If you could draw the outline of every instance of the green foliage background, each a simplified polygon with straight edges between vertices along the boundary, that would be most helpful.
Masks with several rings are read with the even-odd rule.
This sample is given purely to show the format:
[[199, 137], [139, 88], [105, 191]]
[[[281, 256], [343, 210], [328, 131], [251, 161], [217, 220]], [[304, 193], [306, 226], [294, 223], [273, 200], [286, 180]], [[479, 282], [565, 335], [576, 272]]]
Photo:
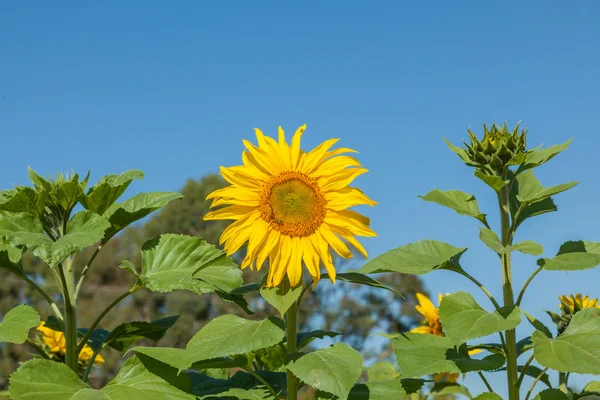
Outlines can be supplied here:
[[[366, 360], [379, 361], [393, 357], [391, 347], [385, 349], [369, 335], [377, 331], [402, 332], [421, 322], [414, 308], [416, 292], [424, 292], [422, 281], [416, 275], [388, 274], [380, 280], [404, 296], [403, 300], [389, 292], [355, 284], [352, 290], [348, 290], [350, 283], [340, 282], [334, 285], [324, 280], [315, 291], [308, 290], [299, 316], [300, 332], [314, 329], [333, 330], [343, 334], [334, 339], [343, 341], [361, 352]], [[141, 244], [149, 239], [165, 233], [175, 233], [199, 236], [211, 243], [218, 244], [220, 235], [227, 225], [228, 221], [204, 221], [203, 216], [208, 212], [209, 204], [205, 199], [209, 193], [226, 185], [219, 175], [208, 175], [198, 180], [189, 179], [180, 191], [184, 195], [183, 199], [174, 201], [144, 221], [126, 229], [102, 249], [89, 272], [78, 301], [78, 326], [89, 326], [101, 310], [134, 283], [134, 277], [127, 271], [118, 267], [120, 260], [131, 260], [139, 269]], [[172, 315], [182, 316], [159, 343], [161, 347], [185, 347], [192, 336], [211, 320], [220, 315], [231, 313], [254, 319], [279, 314], [256, 294], [246, 296], [250, 301], [250, 307], [256, 314], [250, 317], [235, 304], [223, 302], [215, 293], [199, 296], [191, 292], [181, 291], [164, 294], [144, 290], [137, 292], [112, 310], [99, 327], [110, 330], [125, 321], [153, 320]], [[0, 270], [0, 313], [4, 315], [18, 304], [29, 304], [40, 312], [43, 320], [49, 311], [44, 299], [24, 282], [5, 270]], [[7, 390], [7, 377], [18, 368], [19, 363], [31, 358], [29, 349], [22, 345], [2, 343], [0, 357], [0, 390]], [[124, 361], [119, 352], [109, 349], [102, 352], [106, 362], [100, 367], [95, 367], [91, 381], [92, 386], [101, 387], [116, 375]], [[40, 263], [31, 253], [26, 253], [23, 259], [24, 270], [49, 293], [58, 293], [48, 268]], [[278, 356], [271, 354], [262, 354], [255, 358], [255, 367], [268, 369], [270, 359]], [[245, 270], [244, 282], [259, 282], [263, 272]], [[356, 260], [352, 262], [336, 261], [337, 269], [351, 268]], [[89, 258], [93, 248], [79, 254], [79, 260], [82, 264]], [[138, 344], [148, 346], [158, 345], [147, 340]], [[243, 255], [239, 252], [235, 256], [238, 262]]]

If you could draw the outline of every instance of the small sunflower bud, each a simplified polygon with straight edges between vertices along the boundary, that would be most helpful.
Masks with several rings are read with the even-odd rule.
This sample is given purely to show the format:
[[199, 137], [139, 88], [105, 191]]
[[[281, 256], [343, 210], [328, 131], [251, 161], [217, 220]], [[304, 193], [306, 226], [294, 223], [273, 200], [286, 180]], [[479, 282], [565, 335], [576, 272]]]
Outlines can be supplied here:
[[503, 126], [499, 126], [495, 124], [488, 128], [484, 123], [483, 128], [483, 137], [480, 141], [475, 134], [468, 128], [470, 144], [464, 142], [467, 154], [472, 163], [466, 163], [472, 165], [485, 174], [490, 175], [502, 176], [509, 165], [515, 165], [522, 162], [526, 153], [525, 142], [526, 144], [526, 130], [519, 131], [518, 123], [511, 132], [505, 122]]

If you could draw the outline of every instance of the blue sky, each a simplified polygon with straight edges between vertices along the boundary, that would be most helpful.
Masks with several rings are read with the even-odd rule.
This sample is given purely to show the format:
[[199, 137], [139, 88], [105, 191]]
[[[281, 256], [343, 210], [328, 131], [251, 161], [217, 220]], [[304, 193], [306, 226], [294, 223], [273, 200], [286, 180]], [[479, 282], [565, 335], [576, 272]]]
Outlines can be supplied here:
[[[463, 260], [466, 267], [501, 298], [498, 259], [479, 242], [476, 221], [416, 198], [434, 188], [462, 190], [476, 195], [483, 210], [497, 227], [495, 196], [446, 147], [441, 136], [459, 144], [469, 126], [481, 133], [481, 123], [522, 121], [529, 130], [529, 145], [554, 144], [576, 137], [569, 150], [535, 172], [546, 186], [576, 180], [583, 183], [556, 198], [559, 212], [526, 222], [516, 240], [532, 239], [544, 245], [546, 255], [551, 257], [565, 240], [582, 239], [600, 241], [597, 212], [599, 191], [597, 122], [600, 63], [598, 17], [600, 3], [544, 1], [516, 2], [370, 2], [305, 2], [296, 4], [275, 2], [157, 2], [51, 2], [5, 1], [0, 6], [0, 135], [3, 145], [0, 173], [1, 187], [27, 183], [27, 165], [44, 174], [67, 170], [92, 171], [92, 179], [134, 168], [144, 169], [147, 178], [132, 188], [137, 191], [178, 190], [187, 178], [218, 171], [218, 166], [239, 164], [243, 138], [253, 139], [254, 126], [273, 136], [280, 124], [291, 134], [300, 124], [308, 124], [303, 148], [310, 148], [329, 137], [342, 137], [340, 145], [360, 150], [359, 159], [371, 171], [355, 183], [381, 204], [364, 210], [380, 237], [365, 242], [372, 257], [407, 242], [431, 238], [470, 248]], [[544, 319], [541, 308], [556, 308], [559, 293], [579, 291], [598, 296], [599, 269], [575, 273], [549, 272], [538, 276], [523, 307]], [[428, 287], [433, 293], [475, 289], [469, 282], [446, 271], [424, 277]], [[516, 255], [514, 275], [518, 286], [535, 267], [535, 257]], [[476, 296], [487, 308], [485, 296]]]

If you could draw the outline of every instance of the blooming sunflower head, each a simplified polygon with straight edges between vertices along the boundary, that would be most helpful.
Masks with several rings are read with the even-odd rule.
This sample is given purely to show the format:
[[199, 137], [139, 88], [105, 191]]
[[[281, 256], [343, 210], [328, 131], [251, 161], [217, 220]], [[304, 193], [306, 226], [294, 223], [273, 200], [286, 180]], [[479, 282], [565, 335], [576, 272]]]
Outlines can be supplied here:
[[[431, 301], [428, 297], [421, 293], [417, 293], [416, 296], [419, 303], [415, 308], [424, 318], [423, 325], [413, 329], [411, 332], [417, 333], [430, 334], [438, 336], [445, 336], [442, 329], [439, 318], [439, 310]], [[439, 297], [440, 304], [443, 297], [440, 292]]]
[[559, 297], [560, 303], [559, 307], [565, 312], [571, 315], [575, 314], [577, 312], [587, 308], [600, 308], [599, 303], [597, 298], [593, 299], [588, 296], [583, 297], [581, 293], [575, 295], [572, 294], [568, 296], [567, 295], [563, 295]]
[[[36, 330], [41, 333], [42, 339], [50, 352], [55, 356], [64, 357], [66, 353], [66, 340], [63, 332], [57, 331], [45, 326], [45, 322], [43, 320], [36, 329]], [[91, 359], [94, 352], [90, 346], [86, 344], [79, 355], [79, 361], [86, 363]], [[105, 360], [103, 358], [99, 353], [94, 360], [94, 364], [99, 365], [103, 364]]]
[[256, 129], [257, 146], [244, 140], [245, 149], [242, 155], [243, 166], [221, 167], [221, 174], [230, 185], [211, 193], [206, 199], [213, 199], [211, 207], [225, 206], [209, 212], [203, 219], [208, 220], [230, 219], [235, 221], [223, 232], [220, 240], [229, 256], [247, 242], [247, 253], [240, 268], [252, 267], [259, 270], [268, 258], [270, 266], [266, 286], [277, 286], [287, 277], [291, 285], [295, 286], [300, 282], [304, 265], [316, 284], [320, 278], [320, 265], [324, 265], [330, 278], [334, 283], [336, 274], [332, 259], [330, 248], [345, 259], [353, 256], [346, 243], [353, 246], [367, 258], [367, 252], [355, 236], [376, 236], [375, 232], [369, 228], [370, 220], [349, 208], [358, 205], [376, 205], [373, 201], [358, 189], [349, 186], [354, 179], [367, 171], [357, 160], [346, 154], [356, 152], [348, 148], [330, 149], [340, 139], [329, 139], [307, 153], [300, 149], [301, 137], [307, 125], [299, 127], [289, 145], [286, 141], [284, 131], [280, 126], [277, 141]]

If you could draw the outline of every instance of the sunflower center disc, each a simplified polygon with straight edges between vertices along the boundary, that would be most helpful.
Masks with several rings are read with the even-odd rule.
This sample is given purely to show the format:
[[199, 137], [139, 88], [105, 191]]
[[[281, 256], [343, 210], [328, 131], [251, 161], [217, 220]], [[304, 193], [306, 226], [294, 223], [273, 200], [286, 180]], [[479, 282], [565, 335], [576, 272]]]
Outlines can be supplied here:
[[316, 231], [323, 221], [325, 216], [325, 198], [320, 192], [317, 182], [302, 173], [294, 172], [286, 172], [274, 178], [267, 184], [261, 197], [261, 215], [264, 220], [270, 223], [273, 228], [286, 235], [293, 237], [302, 237], [311, 235]]

